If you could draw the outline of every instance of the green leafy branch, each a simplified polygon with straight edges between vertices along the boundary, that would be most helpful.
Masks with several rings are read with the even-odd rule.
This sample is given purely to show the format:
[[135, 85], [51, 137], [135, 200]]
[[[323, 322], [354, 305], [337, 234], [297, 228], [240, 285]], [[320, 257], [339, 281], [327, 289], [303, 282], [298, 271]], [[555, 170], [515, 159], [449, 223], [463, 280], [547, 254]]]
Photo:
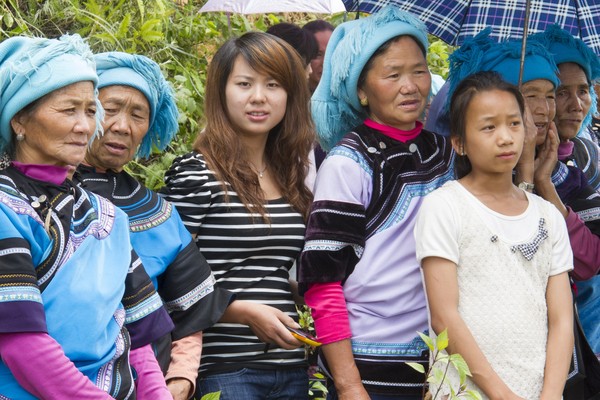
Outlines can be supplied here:
[[[449, 342], [447, 330], [443, 330], [437, 337], [434, 342], [433, 338], [421, 332], [417, 332], [429, 349], [433, 360], [430, 364], [426, 376], [425, 383], [438, 385], [435, 393], [430, 395], [432, 400], [437, 399], [443, 383], [447, 383], [446, 378], [450, 367], [455, 368], [459, 375], [459, 387], [457, 390], [451, 386], [449, 400], [461, 398], [473, 400], [482, 400], [481, 394], [474, 390], [467, 390], [466, 379], [472, 376], [467, 364], [461, 355], [456, 353], [449, 355], [444, 351], [448, 346]], [[423, 365], [419, 363], [407, 362], [408, 365], [419, 372], [425, 374], [425, 369]], [[426, 399], [426, 387], [429, 385], [424, 385], [423, 392], [423, 398]]]

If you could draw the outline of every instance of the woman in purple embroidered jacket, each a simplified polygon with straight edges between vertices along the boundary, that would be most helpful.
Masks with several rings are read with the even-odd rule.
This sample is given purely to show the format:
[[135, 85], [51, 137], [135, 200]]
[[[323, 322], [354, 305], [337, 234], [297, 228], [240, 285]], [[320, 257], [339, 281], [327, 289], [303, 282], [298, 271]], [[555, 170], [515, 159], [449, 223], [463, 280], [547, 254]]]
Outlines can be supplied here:
[[427, 363], [429, 352], [416, 333], [427, 329], [427, 311], [419, 266], [416, 259], [413, 232], [415, 216], [424, 196], [452, 178], [452, 152], [449, 140], [424, 130], [418, 120], [426, 106], [431, 80], [426, 61], [427, 37], [423, 23], [391, 6], [369, 17], [345, 23], [336, 28], [327, 47], [323, 76], [312, 98], [312, 108], [320, 143], [329, 153], [318, 174], [314, 201], [308, 223], [305, 247], [301, 256], [299, 278], [306, 302], [312, 309], [319, 340], [323, 342], [323, 355], [340, 399], [395, 398], [421, 398], [424, 377], [406, 365], [406, 361]]
[[[79, 188], [67, 178], [68, 173], [82, 161], [89, 141], [98, 130], [103, 113], [97, 97], [97, 77], [91, 51], [78, 35], [53, 40], [12, 37], [0, 43], [0, 152], [7, 151], [11, 156], [11, 165], [0, 173], [0, 354], [0, 399], [130, 399], [171, 399], [149, 343], [169, 332], [173, 326], [139, 259], [130, 246], [128, 216], [105, 199]], [[143, 374], [148, 377], [144, 385], [134, 386], [135, 374]]]
[[[478, 389], [485, 398], [528, 399], [561, 399], [568, 372], [573, 346], [572, 302], [568, 274], [574, 264], [565, 222], [558, 210], [550, 203], [517, 187], [513, 182], [513, 171], [522, 153], [525, 134], [524, 123], [524, 100], [517, 87], [505, 82], [495, 70], [472, 74], [460, 82], [453, 93], [450, 109], [450, 128], [452, 144], [457, 155], [456, 173], [459, 180], [449, 182], [426, 197], [419, 212], [415, 232], [418, 258], [421, 262], [431, 318], [431, 327], [435, 334], [448, 329], [449, 352], [462, 354], [473, 375], [467, 379], [467, 389]], [[448, 386], [431, 385], [430, 390], [434, 396], [451, 394]], [[447, 377], [455, 390], [458, 386], [458, 373], [450, 367]]]

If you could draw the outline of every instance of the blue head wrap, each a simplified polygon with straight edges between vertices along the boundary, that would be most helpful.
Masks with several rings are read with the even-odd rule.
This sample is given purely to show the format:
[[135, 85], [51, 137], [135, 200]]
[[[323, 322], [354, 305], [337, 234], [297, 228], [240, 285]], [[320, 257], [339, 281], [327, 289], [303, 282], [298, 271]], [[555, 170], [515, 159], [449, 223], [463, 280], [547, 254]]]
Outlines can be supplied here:
[[405, 35], [411, 36], [427, 50], [428, 43], [425, 25], [415, 17], [392, 6], [388, 6], [368, 17], [343, 23], [336, 28], [329, 40], [325, 55], [322, 78], [311, 99], [312, 114], [321, 146], [328, 151], [352, 128], [362, 123], [367, 116], [359, 101], [357, 83], [362, 70], [371, 57], [382, 44], [396, 36]]
[[[600, 62], [597, 55], [580, 39], [573, 36], [558, 25], [551, 25], [543, 32], [537, 33], [530, 36], [530, 40], [541, 43], [553, 55], [556, 65], [569, 62], [576, 63], [582, 68], [586, 75], [589, 84], [592, 85], [600, 76]], [[588, 113], [585, 117], [581, 127], [580, 132], [585, 131], [591, 123], [593, 115], [596, 111], [597, 101], [597, 97], [593, 87], [590, 93], [592, 104]]]
[[[0, 43], [0, 152], [8, 151], [13, 139], [13, 134], [10, 121], [17, 113], [31, 103], [56, 90], [77, 82], [86, 81], [91, 81], [96, 89], [98, 81], [92, 52], [79, 35], [65, 35], [58, 39], [51, 39], [20, 37], [14, 37], [7, 39]], [[95, 95], [97, 104], [96, 121], [96, 128], [94, 136], [101, 132], [101, 122], [104, 115], [103, 110], [97, 98], [97, 89]]]
[[[479, 71], [494, 71], [499, 73], [506, 82], [518, 85], [522, 47], [522, 42], [518, 40], [498, 43], [489, 38], [491, 28], [487, 28], [474, 37], [468, 40], [450, 56], [449, 90], [446, 105], [446, 112], [449, 108], [449, 101], [459, 83], [468, 76]], [[527, 41], [526, 46], [522, 82], [524, 83], [538, 79], [544, 79], [550, 81], [556, 89], [559, 84], [557, 67], [548, 51], [541, 45], [532, 41]]]
[[107, 86], [118, 85], [133, 87], [143, 93], [150, 106], [150, 115], [149, 128], [137, 151], [137, 156], [146, 158], [151, 154], [153, 146], [160, 150], [164, 150], [178, 132], [178, 120], [179, 114], [172, 89], [164, 77], [157, 63], [142, 55], [135, 55], [119, 52], [108, 52], [95, 55], [99, 80], [99, 89]]

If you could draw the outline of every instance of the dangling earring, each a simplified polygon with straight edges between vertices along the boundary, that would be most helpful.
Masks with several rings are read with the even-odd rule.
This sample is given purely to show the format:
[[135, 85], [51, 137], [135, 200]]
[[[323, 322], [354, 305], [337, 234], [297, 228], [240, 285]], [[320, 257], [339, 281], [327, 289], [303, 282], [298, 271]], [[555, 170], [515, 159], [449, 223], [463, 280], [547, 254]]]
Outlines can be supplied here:
[[369, 102], [368, 104], [368, 100], [365, 96], [365, 98], [361, 98], [360, 101], [361, 106], [365, 107], [368, 106]]
[[20, 132], [16, 134], [16, 139], [17, 141], [21, 142], [25, 139], [25, 135], [22, 133]]

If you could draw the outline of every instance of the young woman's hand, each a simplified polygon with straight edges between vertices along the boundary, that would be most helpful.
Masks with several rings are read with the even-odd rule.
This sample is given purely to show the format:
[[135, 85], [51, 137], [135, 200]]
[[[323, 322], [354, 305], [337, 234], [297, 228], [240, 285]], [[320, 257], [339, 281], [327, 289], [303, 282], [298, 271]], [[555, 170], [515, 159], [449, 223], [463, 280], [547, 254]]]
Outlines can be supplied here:
[[227, 309], [220, 322], [233, 322], [248, 325], [257, 337], [262, 341], [268, 344], [275, 344], [280, 347], [289, 350], [297, 348], [304, 344], [293, 337], [286, 327], [300, 328], [300, 326], [290, 317], [281, 311], [273, 307], [257, 303], [240, 300], [235, 300]]

